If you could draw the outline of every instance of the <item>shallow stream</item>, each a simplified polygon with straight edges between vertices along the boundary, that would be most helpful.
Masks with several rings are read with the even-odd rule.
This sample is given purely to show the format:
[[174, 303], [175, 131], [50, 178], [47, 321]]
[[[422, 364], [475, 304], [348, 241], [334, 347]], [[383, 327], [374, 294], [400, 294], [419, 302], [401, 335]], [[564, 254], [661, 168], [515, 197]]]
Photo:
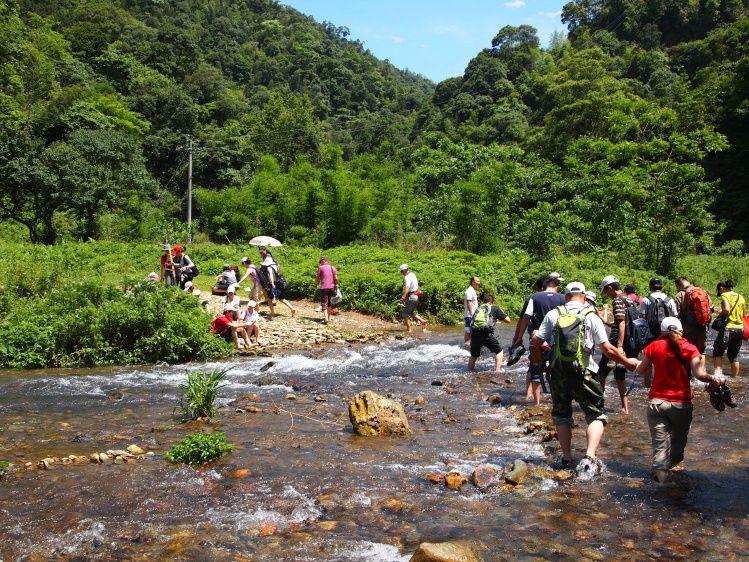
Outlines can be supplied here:
[[[746, 559], [749, 555], [749, 453], [747, 439], [746, 379], [731, 382], [740, 407], [719, 414], [698, 390], [684, 470], [673, 484], [661, 488], [650, 480], [650, 442], [645, 418], [646, 392], [639, 384], [632, 394], [631, 415], [619, 415], [615, 388], [606, 389], [611, 421], [599, 453], [606, 465], [605, 473], [591, 482], [548, 480], [510, 492], [496, 490], [484, 493], [469, 484], [457, 492], [421, 479], [422, 474], [457, 469], [467, 476], [479, 463], [505, 464], [519, 458], [544, 467], [555, 454], [534, 435], [523, 434], [512, 414], [525, 407], [524, 388], [525, 359], [500, 376], [466, 376], [462, 334], [450, 331], [423, 339], [295, 354], [273, 359], [239, 359], [207, 367], [230, 367], [215, 423], [239, 448], [207, 469], [167, 465], [162, 454], [193, 429], [176, 422], [173, 411], [186, 372], [206, 365], [165, 366], [68, 372], [49, 371], [0, 374], [0, 457], [20, 465], [51, 456], [83, 455], [138, 444], [157, 455], [137, 464], [75, 464], [15, 473], [0, 480], [0, 560], [93, 559], [199, 559], [204, 560], [405, 561], [421, 542], [468, 538], [484, 542], [488, 559]], [[405, 438], [363, 438], [353, 435], [346, 414], [347, 399], [365, 388], [403, 400], [414, 434]], [[232, 401], [255, 393], [258, 413], [238, 412]], [[583, 456], [583, 429], [574, 430], [575, 455]], [[485, 399], [498, 392], [504, 400], [500, 408]], [[489, 370], [492, 360], [483, 356], [478, 367]], [[413, 405], [417, 395], [426, 398], [425, 406]]]

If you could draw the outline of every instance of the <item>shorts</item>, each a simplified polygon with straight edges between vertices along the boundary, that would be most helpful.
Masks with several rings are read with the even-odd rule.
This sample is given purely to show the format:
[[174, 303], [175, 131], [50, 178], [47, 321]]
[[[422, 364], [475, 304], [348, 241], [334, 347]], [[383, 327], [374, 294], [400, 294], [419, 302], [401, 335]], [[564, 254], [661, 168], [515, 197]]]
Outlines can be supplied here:
[[330, 300], [335, 294], [335, 289], [321, 289], [321, 306], [322, 310], [327, 310]]
[[467, 333], [471, 333], [471, 329], [472, 317], [468, 316], [466, 316], [465, 319], [465, 332]]
[[691, 325], [685, 323], [683, 335], [686, 340], [691, 343], [704, 355], [707, 337], [707, 326], [697, 325]]
[[541, 383], [543, 375], [549, 371], [549, 362], [551, 358], [551, 352], [545, 353], [537, 346], [532, 346], [530, 349], [530, 362], [529, 369], [530, 379], [532, 382]]
[[401, 318], [405, 319], [410, 317], [414, 314], [419, 301], [418, 297], [416, 295], [412, 295], [406, 298], [405, 305], [401, 312]]
[[743, 341], [743, 329], [737, 328], [728, 328], [719, 333], [714, 342], [713, 353], [713, 357], [718, 358], [723, 357], [727, 350], [727, 356], [730, 362], [737, 361], [739, 352]]
[[602, 386], [594, 377], [592, 372], [588, 370], [583, 370], [571, 364], [555, 361], [552, 366], [551, 371], [550, 387], [552, 398], [552, 417], [556, 425], [572, 425], [572, 400], [574, 399], [583, 411], [587, 423], [597, 420], [607, 423], [607, 417], [604, 413], [604, 396]]
[[653, 468], [657, 470], [668, 470], [682, 461], [684, 457], [684, 452], [693, 415], [693, 408], [691, 403], [677, 403], [660, 400], [652, 400], [649, 404], [647, 412], [647, 420], [651, 435], [653, 454]]
[[614, 378], [615, 381], [626, 381], [626, 368], [617, 364], [613, 368], [608, 366], [610, 359], [604, 354], [599, 362], [598, 367], [599, 367], [597, 375], [598, 380], [603, 384], [609, 373], [613, 370]]
[[470, 345], [470, 351], [471, 357], [476, 358], [480, 356], [483, 347], [487, 347], [492, 353], [497, 354], [502, 352], [502, 347], [492, 330], [482, 329], [484, 330], [473, 330]]

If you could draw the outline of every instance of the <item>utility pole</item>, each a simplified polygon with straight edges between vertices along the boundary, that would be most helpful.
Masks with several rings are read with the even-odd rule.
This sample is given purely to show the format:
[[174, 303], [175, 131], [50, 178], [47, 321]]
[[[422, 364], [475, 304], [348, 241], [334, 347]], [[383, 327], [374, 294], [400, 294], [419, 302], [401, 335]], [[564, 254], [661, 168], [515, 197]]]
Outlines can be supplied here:
[[187, 214], [188, 236], [188, 242], [192, 243], [192, 167], [193, 147], [193, 143], [191, 135], [187, 135], [188, 170], [187, 177]]

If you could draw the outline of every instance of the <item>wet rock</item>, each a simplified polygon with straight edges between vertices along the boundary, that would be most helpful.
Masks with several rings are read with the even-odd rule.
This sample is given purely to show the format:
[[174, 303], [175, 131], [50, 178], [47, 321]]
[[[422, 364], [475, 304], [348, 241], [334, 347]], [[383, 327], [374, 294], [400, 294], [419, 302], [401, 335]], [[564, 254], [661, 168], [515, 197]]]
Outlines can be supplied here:
[[241, 468], [235, 470], [232, 475], [235, 478], [245, 478], [249, 477], [252, 474], [250, 469], [245, 468]]
[[358, 394], [348, 404], [349, 418], [355, 432], [359, 435], [366, 436], [410, 434], [411, 430], [402, 405], [396, 401], [386, 398], [371, 391], [365, 391]]
[[90, 462], [97, 463], [101, 463], [103, 462], [100, 458], [98, 453], [92, 453], [89, 458]]
[[318, 395], [314, 397], [315, 402], [326, 402], [327, 400], [324, 396]]
[[338, 521], [320, 521], [316, 523], [318, 527], [326, 531], [332, 531], [336, 529], [338, 525]]
[[101, 462], [109, 461], [112, 458], [106, 453], [99, 453], [99, 455], [98, 456]]
[[497, 394], [493, 394], [488, 397], [486, 401], [491, 405], [493, 406], [497, 406], [501, 405], [501, 397]]
[[108, 455], [116, 458], [119, 457], [126, 457], [133, 456], [131, 455], [133, 454], [128, 451], [124, 450], [107, 450], [106, 453]]
[[398, 513], [412, 509], [412, 505], [399, 498], [389, 498], [381, 503], [380, 507], [388, 511]]
[[591, 548], [583, 548], [579, 551], [581, 555], [592, 560], [598, 561], [605, 560], [606, 556], [601, 552], [595, 549]]
[[288, 393], [285, 398], [285, 399], [290, 401], [294, 401], [297, 399], [296, 395], [292, 393]]
[[438, 380], [434, 380], [431, 382], [431, 386], [442, 386], [444, 385], [443, 381]]
[[445, 475], [436, 473], [426, 473], [421, 477], [435, 484], [440, 484], [445, 482]]
[[499, 466], [488, 464], [482, 464], [475, 469], [471, 475], [471, 480], [475, 486], [483, 490], [499, 485], [503, 483], [502, 470]]
[[557, 481], [563, 481], [571, 479], [573, 475], [572, 471], [568, 470], [556, 470], [540, 467], [534, 467], [530, 470], [533, 476], [540, 479], [551, 479]]
[[427, 401], [425, 397], [421, 395], [420, 395], [416, 397], [414, 401], [414, 404], [419, 406], [424, 405], [428, 402]]
[[482, 562], [483, 559], [476, 548], [471, 543], [460, 541], [453, 541], [441, 543], [421, 543], [416, 551], [410, 559], [410, 562]]
[[262, 537], [272, 536], [278, 529], [277, 525], [269, 521], [265, 521], [267, 522], [262, 523], [258, 530], [258, 535]]
[[505, 467], [504, 476], [505, 482], [512, 485], [516, 485], [520, 484], [530, 476], [530, 467], [522, 459], [516, 459], [515, 462], [510, 464]]
[[267, 363], [262, 367], [261, 367], [259, 371], [261, 372], [265, 372], [267, 371], [275, 365], [275, 362], [271, 361]]
[[127, 447], [127, 451], [135, 455], [144, 455], [145, 451], [140, 447], [138, 445], [132, 444]]
[[458, 490], [467, 483], [468, 479], [457, 471], [451, 471], [445, 475], [445, 483], [448, 488]]

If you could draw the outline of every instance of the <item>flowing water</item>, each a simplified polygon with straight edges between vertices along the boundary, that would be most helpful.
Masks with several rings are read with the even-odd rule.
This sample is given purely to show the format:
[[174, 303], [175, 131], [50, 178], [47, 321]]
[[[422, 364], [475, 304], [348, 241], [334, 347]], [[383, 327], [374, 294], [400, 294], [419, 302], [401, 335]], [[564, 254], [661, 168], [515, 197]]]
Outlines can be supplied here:
[[[200, 469], [170, 465], [162, 459], [168, 447], [194, 429], [177, 423], [172, 414], [186, 371], [204, 366], [165, 366], [69, 372], [48, 371], [0, 374], [0, 458], [19, 464], [51, 456], [84, 455], [137, 443], [157, 455], [137, 464], [75, 464], [15, 473], [0, 480], [0, 560], [93, 559], [137, 559], [391, 561], [407, 560], [420, 542], [470, 538], [484, 542], [488, 559], [740, 559], [749, 557], [749, 484], [745, 380], [732, 381], [740, 407], [719, 414], [699, 391], [684, 470], [673, 484], [660, 488], [649, 477], [650, 441], [644, 415], [647, 394], [640, 386], [633, 391], [629, 417], [616, 413], [618, 397], [612, 387], [606, 391], [611, 418], [600, 452], [607, 470], [592, 482], [548, 480], [510, 492], [496, 490], [483, 493], [469, 484], [457, 492], [421, 479], [423, 473], [457, 469], [467, 476], [479, 463], [505, 464], [519, 457], [542, 467], [555, 458], [536, 438], [520, 431], [509, 407], [524, 408], [525, 359], [499, 378], [466, 376], [467, 351], [461, 346], [463, 336], [455, 331], [434, 334], [425, 340], [404, 340], [368, 347], [333, 349], [272, 359], [234, 360], [208, 367], [230, 367], [215, 423], [239, 448], [216, 464]], [[361, 438], [352, 434], [346, 412], [346, 400], [365, 388], [405, 400], [414, 434], [404, 438]], [[253, 393], [260, 413], [237, 412], [231, 401]], [[501, 407], [489, 405], [485, 397], [498, 391], [504, 400]], [[575, 429], [575, 455], [582, 456], [583, 432]], [[493, 361], [483, 356], [478, 367], [488, 369]], [[424, 406], [412, 405], [419, 394], [428, 400]], [[284, 399], [293, 391], [296, 401]]]

